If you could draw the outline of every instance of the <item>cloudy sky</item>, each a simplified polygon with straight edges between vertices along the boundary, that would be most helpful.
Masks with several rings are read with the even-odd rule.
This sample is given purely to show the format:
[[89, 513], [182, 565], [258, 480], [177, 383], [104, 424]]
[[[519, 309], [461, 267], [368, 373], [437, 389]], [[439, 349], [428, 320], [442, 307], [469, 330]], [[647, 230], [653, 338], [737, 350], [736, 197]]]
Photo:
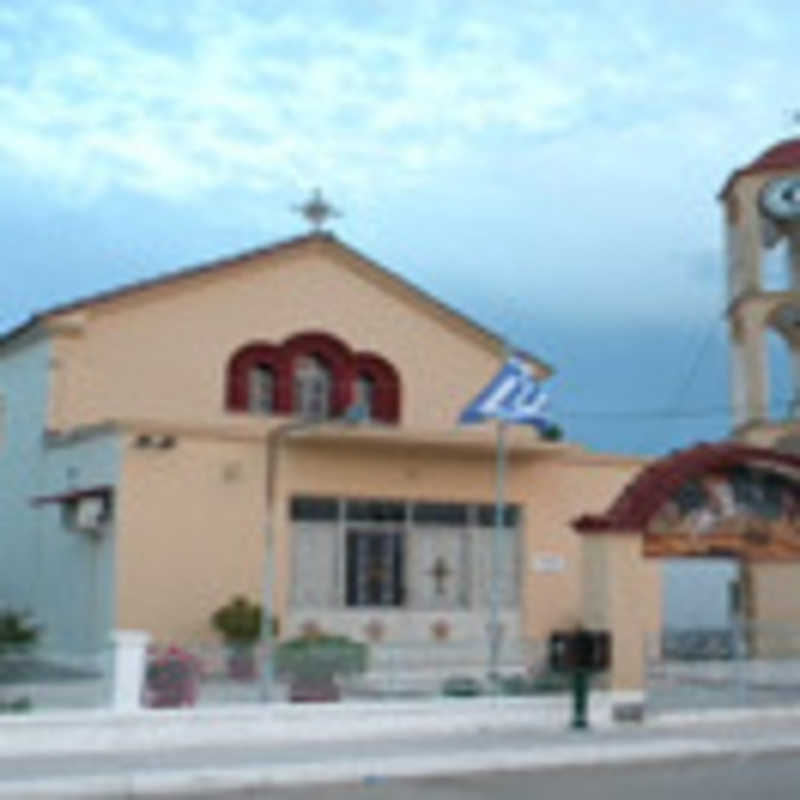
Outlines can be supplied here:
[[[795, 0], [677, 0], [443, 1], [335, 0], [276, 2], [265, 0], [84, 0], [0, 0], [0, 235], [4, 242], [0, 323], [2, 330], [53, 303], [294, 235], [305, 229], [291, 208], [319, 184], [346, 215], [334, 225], [338, 236], [557, 366], [551, 386], [554, 412], [572, 437], [602, 449], [655, 453], [724, 435], [729, 426], [719, 209], [714, 196], [727, 174], [776, 140], [800, 133], [790, 120], [800, 101], [793, 77], [800, 67], [800, 17]], [[786, 381], [774, 378], [776, 412], [788, 402]]]

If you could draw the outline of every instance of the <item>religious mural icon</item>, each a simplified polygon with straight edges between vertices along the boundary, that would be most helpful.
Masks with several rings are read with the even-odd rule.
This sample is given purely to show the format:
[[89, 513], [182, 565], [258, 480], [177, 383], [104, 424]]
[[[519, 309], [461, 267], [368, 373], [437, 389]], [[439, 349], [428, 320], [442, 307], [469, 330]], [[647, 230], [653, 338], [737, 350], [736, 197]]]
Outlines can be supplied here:
[[771, 558], [782, 556], [800, 556], [800, 485], [785, 474], [753, 465], [732, 467], [685, 482], [667, 501], [651, 521], [645, 543], [646, 552], [652, 555], [699, 555], [717, 552], [744, 555], [754, 558]]
[[581, 532], [622, 531], [641, 531], [644, 555], [650, 557], [726, 556], [752, 561], [800, 561], [800, 454], [730, 442], [715, 444], [703, 444], [671, 455], [646, 467], [620, 494], [604, 514], [583, 516], [573, 522], [574, 527]]

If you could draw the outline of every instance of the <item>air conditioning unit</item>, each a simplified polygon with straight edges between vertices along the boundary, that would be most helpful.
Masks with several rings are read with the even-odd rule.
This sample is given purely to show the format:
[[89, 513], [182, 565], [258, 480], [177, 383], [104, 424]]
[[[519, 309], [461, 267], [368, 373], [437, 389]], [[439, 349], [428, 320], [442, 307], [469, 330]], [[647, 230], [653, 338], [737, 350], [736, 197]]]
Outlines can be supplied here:
[[84, 497], [77, 501], [74, 516], [74, 525], [76, 529], [87, 532], [98, 534], [104, 518], [105, 512], [105, 503], [103, 497]]

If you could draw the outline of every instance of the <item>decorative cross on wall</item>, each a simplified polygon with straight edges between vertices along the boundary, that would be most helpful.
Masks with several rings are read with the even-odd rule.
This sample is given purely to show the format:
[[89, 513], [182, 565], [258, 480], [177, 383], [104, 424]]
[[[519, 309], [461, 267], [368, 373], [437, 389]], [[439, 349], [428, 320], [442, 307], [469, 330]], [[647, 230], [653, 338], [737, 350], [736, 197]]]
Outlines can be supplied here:
[[431, 569], [428, 573], [433, 577], [435, 584], [435, 594], [442, 597], [445, 593], [445, 581], [452, 575], [452, 571], [443, 557], [439, 556], [435, 560]]

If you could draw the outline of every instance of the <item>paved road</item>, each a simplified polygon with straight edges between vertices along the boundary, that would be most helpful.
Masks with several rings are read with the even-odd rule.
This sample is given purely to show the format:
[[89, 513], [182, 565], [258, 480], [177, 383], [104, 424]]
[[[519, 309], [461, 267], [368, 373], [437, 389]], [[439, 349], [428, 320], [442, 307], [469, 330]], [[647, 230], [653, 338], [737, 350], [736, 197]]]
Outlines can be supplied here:
[[[699, 789], [708, 778], [718, 782], [720, 798], [799, 798], [800, 758], [771, 759], [765, 754], [800, 753], [800, 726], [794, 717], [781, 720], [708, 724], [662, 728], [636, 726], [584, 732], [556, 731], [488, 731], [437, 736], [340, 741], [258, 744], [181, 748], [152, 747], [146, 750], [60, 755], [0, 755], [0, 798], [45, 797], [84, 796], [123, 798], [150, 796], [179, 797], [179, 790], [206, 793], [206, 798], [359, 798], [383, 800], [405, 797], [474, 797], [593, 798], [634, 798], [684, 800], [700, 798]], [[462, 777], [412, 780], [398, 776], [451, 774], [461, 771]], [[696, 776], [696, 787], [677, 792], [673, 777], [679, 782]], [[569, 768], [567, 772], [556, 772], [562, 765], [595, 765]], [[364, 776], [388, 776], [377, 780], [356, 780]], [[618, 794], [630, 782], [632, 794]], [[722, 761], [700, 761], [712, 755]], [[230, 787], [274, 787], [244, 790]], [[284, 788], [305, 784], [306, 790]], [[352, 783], [333, 786], [338, 779]], [[633, 765], [651, 763], [646, 770]]]
[[[273, 768], [280, 774], [293, 773], [290, 782], [297, 782], [313, 766], [358, 762], [363, 765], [373, 765], [377, 774], [381, 765], [400, 759], [414, 763], [434, 756], [438, 762], [470, 765], [483, 756], [494, 754], [550, 755], [561, 752], [566, 760], [554, 763], [579, 763], [581, 754], [592, 758], [601, 750], [610, 755], [621, 751], [630, 755], [630, 760], [644, 760], [667, 753], [679, 758], [688, 753], [703, 754], [705, 745], [722, 741], [737, 747], [755, 739], [753, 727], [716, 724], [685, 729], [648, 730], [633, 726], [609, 730], [571, 731], [487, 731], [440, 735], [431, 734], [396, 738], [373, 738], [354, 741], [315, 741], [242, 745], [181, 747], [98, 753], [49, 754], [0, 756], [0, 789], [8, 782], [23, 779], [69, 779], [84, 776], [115, 776], [120, 774], [169, 772], [191, 770], [260, 770]], [[778, 720], [763, 729], [770, 741], [789, 738], [800, 747], [800, 724], [794, 720]], [[518, 764], [516, 768], [525, 769], [528, 764]]]
[[[269, 788], [227, 793], [216, 791], [206, 795], [191, 794], [195, 800], [407, 800], [419, 798], [426, 800], [567, 800], [706, 800], [711, 796], [729, 800], [796, 800], [800, 795], [800, 759], [795, 753], [749, 757], [727, 757], [652, 765], [585, 767], [566, 770], [496, 773], [468, 776], [389, 780], [304, 788]], [[172, 800], [174, 796], [161, 795], [157, 800]]]

